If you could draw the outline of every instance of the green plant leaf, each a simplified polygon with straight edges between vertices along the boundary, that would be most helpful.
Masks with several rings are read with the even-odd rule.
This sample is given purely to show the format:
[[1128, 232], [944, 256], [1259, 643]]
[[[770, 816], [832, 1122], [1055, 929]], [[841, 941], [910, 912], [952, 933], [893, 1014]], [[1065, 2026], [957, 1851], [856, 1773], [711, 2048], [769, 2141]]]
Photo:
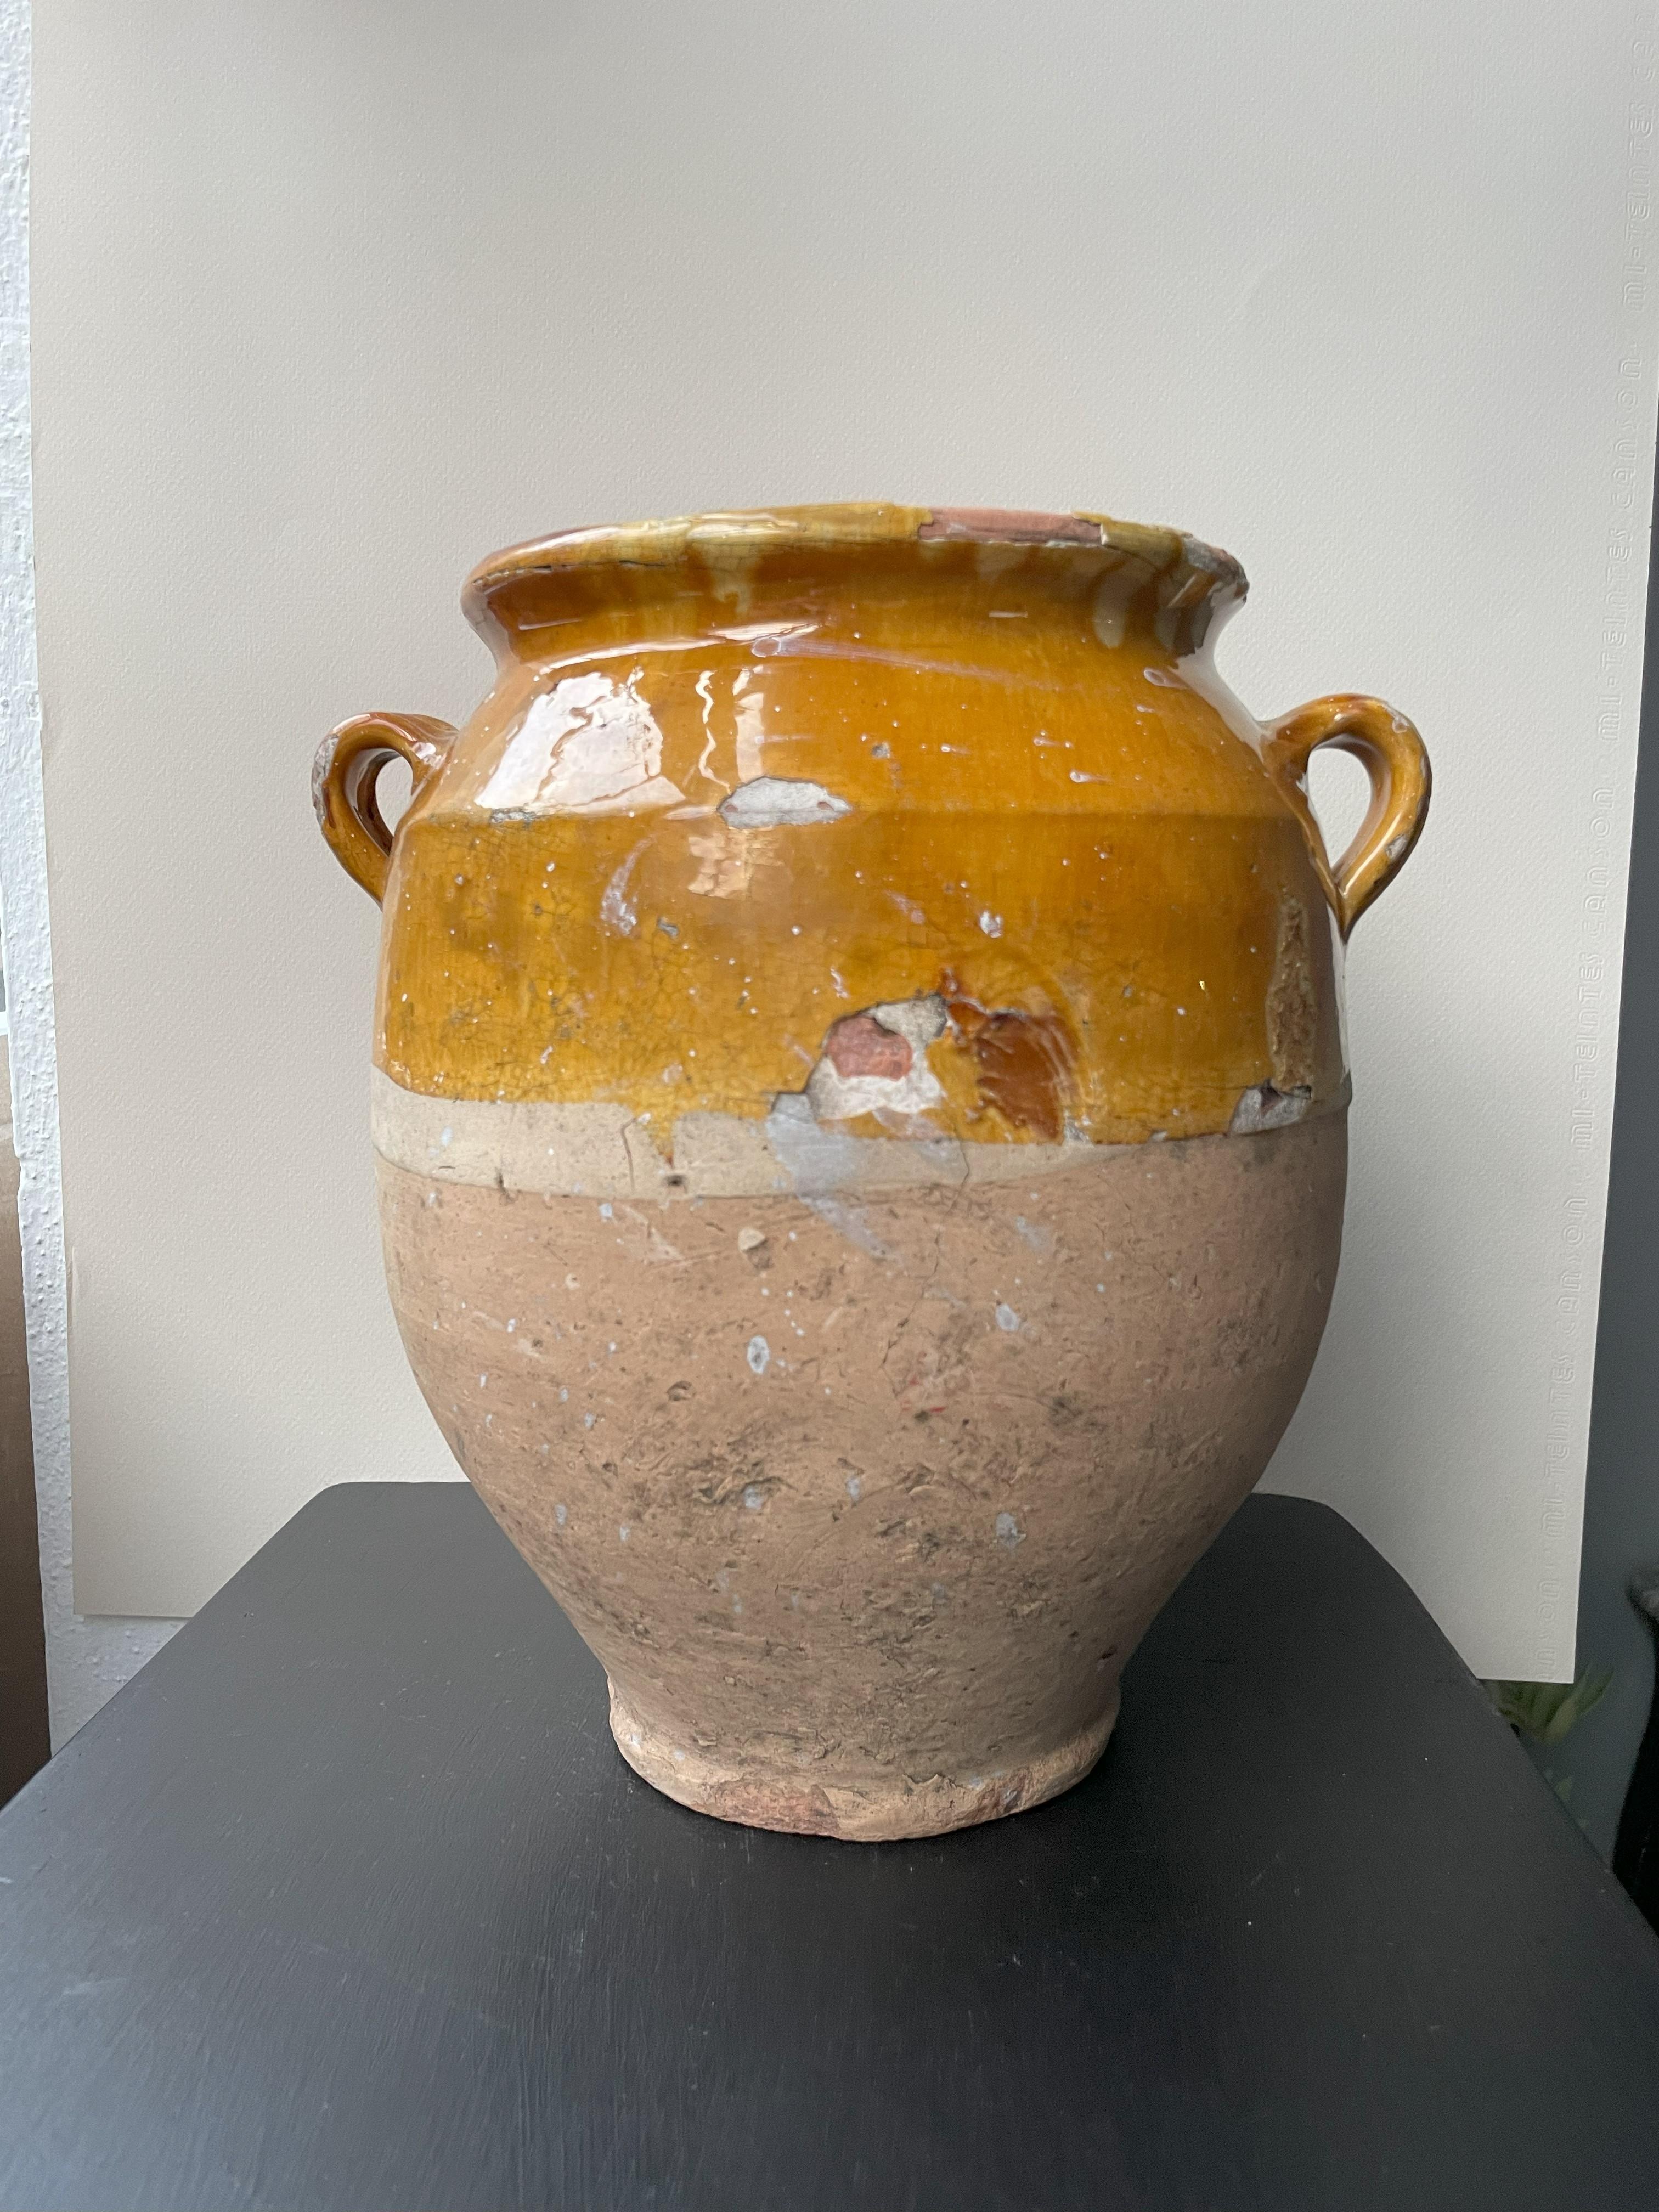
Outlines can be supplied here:
[[1520, 1733], [1545, 1747], [1557, 1744], [1603, 1697], [1614, 1677], [1612, 1668], [1586, 1668], [1572, 1684], [1490, 1680], [1484, 1685], [1498, 1715]]

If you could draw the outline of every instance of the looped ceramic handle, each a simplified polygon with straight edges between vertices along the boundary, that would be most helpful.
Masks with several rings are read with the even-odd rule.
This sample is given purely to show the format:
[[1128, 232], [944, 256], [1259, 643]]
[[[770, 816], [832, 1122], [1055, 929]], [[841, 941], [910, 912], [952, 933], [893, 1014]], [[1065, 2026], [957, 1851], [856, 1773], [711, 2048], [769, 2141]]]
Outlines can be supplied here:
[[349, 874], [379, 902], [384, 896], [392, 839], [375, 797], [380, 772], [395, 757], [406, 761], [412, 775], [411, 800], [443, 764], [456, 732], [453, 726], [434, 717], [371, 713], [346, 720], [331, 732], [319, 749], [313, 769], [313, 792], [319, 822], [325, 839]]
[[[1430, 762], [1418, 731], [1409, 720], [1378, 699], [1361, 695], [1335, 695], [1304, 706], [1267, 725], [1263, 758], [1310, 835], [1314, 857], [1346, 940], [1358, 918], [1393, 878], [1415, 845], [1427, 814], [1431, 781]], [[1371, 802], [1351, 844], [1333, 867], [1329, 861], [1306, 792], [1306, 771], [1310, 754], [1323, 745], [1334, 745], [1361, 761], [1370, 778]]]

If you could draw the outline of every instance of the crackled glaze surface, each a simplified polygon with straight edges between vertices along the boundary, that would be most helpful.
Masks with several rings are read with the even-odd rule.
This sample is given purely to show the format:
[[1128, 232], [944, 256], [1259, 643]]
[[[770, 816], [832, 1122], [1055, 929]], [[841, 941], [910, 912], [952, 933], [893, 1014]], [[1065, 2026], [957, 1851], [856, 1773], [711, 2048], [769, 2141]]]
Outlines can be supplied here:
[[[607, 1664], [623, 1754], [669, 1793], [734, 1819], [863, 1837], [922, 1832], [1015, 1809], [1075, 1780], [1107, 1739], [1121, 1662], [1162, 1598], [1265, 1466], [1314, 1356], [1335, 1268], [1343, 1180], [1342, 939], [1412, 848], [1428, 799], [1427, 763], [1411, 724], [1377, 701], [1344, 696], [1260, 726], [1216, 678], [1211, 643], [1245, 589], [1236, 562], [1186, 537], [1094, 518], [874, 507], [792, 510], [568, 533], [484, 562], [464, 602], [498, 659], [495, 688], [462, 732], [419, 716], [366, 715], [335, 732], [317, 763], [319, 814], [340, 859], [386, 909], [374, 1042], [374, 1127], [392, 1297], [417, 1376], [464, 1467]], [[1330, 742], [1364, 760], [1374, 800], [1351, 850], [1332, 866], [1305, 800], [1307, 756]], [[392, 839], [374, 805], [374, 776], [395, 752], [414, 769], [414, 799]]]

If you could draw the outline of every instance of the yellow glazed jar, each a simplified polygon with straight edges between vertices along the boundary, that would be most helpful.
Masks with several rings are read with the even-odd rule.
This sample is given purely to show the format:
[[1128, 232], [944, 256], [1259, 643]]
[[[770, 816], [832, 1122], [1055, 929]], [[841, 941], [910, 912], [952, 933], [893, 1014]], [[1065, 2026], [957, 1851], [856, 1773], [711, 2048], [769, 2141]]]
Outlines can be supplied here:
[[[1231, 557], [1181, 535], [1104, 519], [871, 505], [740, 514], [568, 533], [492, 557], [469, 579], [463, 605], [496, 654], [496, 684], [465, 729], [392, 714], [343, 724], [318, 757], [319, 817], [340, 860], [386, 908], [374, 1041], [374, 1119], [390, 1283], [416, 1376], [464, 1468], [607, 1668], [617, 1743], [638, 1771], [684, 1803], [757, 1824], [869, 1838], [934, 1832], [1040, 1802], [1086, 1772], [1110, 1733], [1122, 1662], [1175, 1583], [1259, 1477], [1306, 1381], [1335, 1278], [1345, 1173], [1341, 943], [1415, 842], [1428, 802], [1429, 766], [1411, 723], [1375, 699], [1338, 696], [1259, 726], [1214, 674], [1212, 639], [1246, 587]], [[1348, 854], [1331, 865], [1305, 799], [1306, 760], [1323, 743], [1356, 752], [1370, 773], [1372, 806]], [[394, 755], [413, 769], [412, 802], [389, 836], [374, 783]]]

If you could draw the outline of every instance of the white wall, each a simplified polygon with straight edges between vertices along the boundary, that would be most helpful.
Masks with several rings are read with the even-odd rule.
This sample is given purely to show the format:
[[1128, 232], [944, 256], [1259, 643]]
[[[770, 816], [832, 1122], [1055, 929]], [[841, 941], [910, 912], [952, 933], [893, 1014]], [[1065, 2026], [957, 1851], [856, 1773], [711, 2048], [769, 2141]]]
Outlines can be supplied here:
[[1350, 971], [1357, 1098], [1349, 1252], [1325, 1356], [1273, 1480], [1332, 1498], [1401, 1565], [1481, 1672], [1545, 1676], [1569, 1667], [1640, 647], [1656, 313], [1641, 268], [1653, 57], [1647, 8], [1412, 4], [1152, 10], [1094, 0], [803, 9], [718, 0], [373, 5], [371, 0], [39, 0], [34, 331], [40, 627], [71, 1323], [76, 1594], [85, 1612], [186, 1613], [322, 1484], [453, 1472], [406, 1374], [380, 1285], [364, 1114], [375, 915], [325, 853], [305, 799], [311, 750], [331, 721], [374, 705], [460, 716], [488, 675], [453, 607], [464, 569], [492, 547], [561, 525], [779, 500], [863, 496], [1107, 510], [1188, 526], [1241, 556], [1255, 592], [1222, 647], [1224, 672], [1263, 714], [1335, 688], [1380, 690], [1418, 717], [1440, 772], [1435, 815], [1413, 866], [1358, 933]]
[[43, 1607], [47, 1636], [53, 1743], [60, 1743], [167, 1639], [171, 1621], [77, 1617], [73, 1602], [64, 1270], [39, 698], [36, 680], [31, 495], [28, 325], [28, 155], [31, 68], [27, 0], [0, 0], [0, 897], [6, 933], [12, 1109], [23, 1173], [18, 1198], [27, 1306]]

